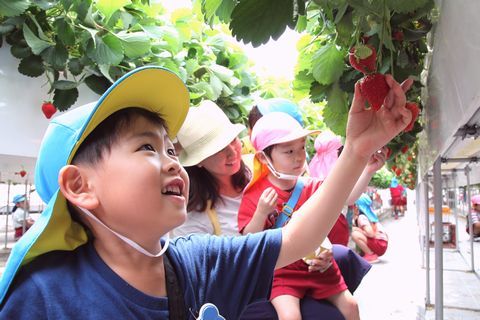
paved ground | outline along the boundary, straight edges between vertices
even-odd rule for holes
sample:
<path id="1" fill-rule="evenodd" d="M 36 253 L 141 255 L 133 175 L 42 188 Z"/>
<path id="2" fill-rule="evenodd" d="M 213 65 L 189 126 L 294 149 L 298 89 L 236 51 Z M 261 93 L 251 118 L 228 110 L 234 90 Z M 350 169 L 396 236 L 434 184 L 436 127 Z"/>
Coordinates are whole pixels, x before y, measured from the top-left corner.
<path id="1" fill-rule="evenodd" d="M 435 320 L 435 310 L 431 307 L 425 308 L 426 286 L 426 273 L 420 248 L 415 209 L 412 205 L 404 217 L 394 220 L 387 216 L 383 223 L 386 228 L 390 238 L 389 247 L 386 254 L 381 258 L 381 262 L 374 265 L 357 290 L 355 296 L 359 302 L 362 319 L 373 320 Z M 459 234 L 460 250 L 444 249 L 444 320 L 467 320 L 480 319 L 480 242 L 474 242 L 475 262 L 475 273 L 471 271 L 471 260 L 468 236 L 464 231 L 464 220 L 460 220 Z M 11 225 L 7 230 L 7 240 L 5 244 L 5 215 L 0 215 L 0 273 L 2 272 L 9 253 L 14 243 L 13 238 L 13 232 Z M 434 272 L 434 252 L 431 248 L 431 260 L 430 265 L 432 270 L 430 274 L 431 287 L 430 303 L 435 303 Z"/>
<path id="2" fill-rule="evenodd" d="M 424 261 L 420 248 L 415 208 L 411 206 L 405 216 L 396 221 L 388 217 L 383 222 L 389 235 L 389 248 L 379 263 L 374 265 L 354 295 L 359 302 L 362 319 L 380 319 L 403 320 L 409 319 L 422 320 L 435 320 L 435 309 L 431 306 L 425 307 L 426 291 L 426 270 L 423 265 Z M 464 227 L 465 222 L 462 218 L 459 222 L 459 250 L 449 249 L 444 249 L 444 299 L 443 320 L 467 320 L 480 319 L 480 243 L 474 243 L 476 273 L 470 271 L 471 267 L 470 245 Z M 430 302 L 434 305 L 435 299 L 434 248 L 430 252 L 430 284 Z"/>

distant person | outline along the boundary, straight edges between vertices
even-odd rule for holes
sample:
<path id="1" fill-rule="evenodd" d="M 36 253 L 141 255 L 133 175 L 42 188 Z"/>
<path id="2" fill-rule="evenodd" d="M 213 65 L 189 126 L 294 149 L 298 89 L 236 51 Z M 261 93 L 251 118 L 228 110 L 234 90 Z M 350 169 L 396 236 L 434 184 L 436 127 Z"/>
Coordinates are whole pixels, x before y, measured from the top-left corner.
<path id="1" fill-rule="evenodd" d="M 476 195 L 471 198 L 472 206 L 472 210 L 470 215 L 472 223 L 473 237 L 480 237 L 480 194 Z M 469 223 L 467 223 L 466 230 L 468 234 L 469 232 Z"/>
<path id="2" fill-rule="evenodd" d="M 362 252 L 364 259 L 371 263 L 375 263 L 379 261 L 379 257 L 383 255 L 386 251 L 388 246 L 388 236 L 380 222 L 377 216 L 372 209 L 372 201 L 368 195 L 364 192 L 356 202 L 356 210 L 354 210 L 354 225 L 352 229 L 352 239 Z"/>
<path id="3" fill-rule="evenodd" d="M 405 211 L 405 207 L 407 203 L 406 195 L 406 191 L 402 184 L 399 183 L 396 177 L 393 177 L 391 180 L 390 187 L 389 187 L 391 198 L 391 203 L 393 212 L 395 219 L 398 219 L 398 216 L 401 215 L 403 216 Z"/>
<path id="4" fill-rule="evenodd" d="M 12 214 L 14 229 L 15 230 L 14 239 L 17 240 L 24 234 L 24 230 L 26 231 L 33 225 L 34 221 L 29 215 L 28 210 L 28 201 L 23 193 L 15 196 L 13 199 L 14 207 L 12 210 Z"/>

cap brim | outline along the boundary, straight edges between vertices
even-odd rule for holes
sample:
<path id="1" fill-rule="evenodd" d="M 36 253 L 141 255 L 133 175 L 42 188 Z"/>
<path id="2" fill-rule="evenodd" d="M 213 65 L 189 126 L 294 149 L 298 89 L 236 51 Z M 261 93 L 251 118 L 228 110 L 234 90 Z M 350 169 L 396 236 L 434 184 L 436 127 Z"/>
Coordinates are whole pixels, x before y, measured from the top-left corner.
<path id="1" fill-rule="evenodd" d="M 225 132 L 219 133 L 216 135 L 216 139 L 209 141 L 208 144 L 202 147 L 198 147 L 190 153 L 186 149 L 182 150 L 179 156 L 179 160 L 182 165 L 186 167 L 193 166 L 198 164 L 202 161 L 220 151 L 230 144 L 240 133 L 247 128 L 243 125 L 238 123 L 233 125 Z"/>
<path id="2" fill-rule="evenodd" d="M 278 139 L 276 139 L 269 145 L 271 145 L 288 142 L 292 141 L 308 136 L 308 135 L 319 134 L 321 133 L 321 130 L 313 130 L 301 129 L 303 130 L 296 131 L 289 134 Z"/>
<path id="3" fill-rule="evenodd" d="M 101 123 L 112 114 L 120 110 L 130 107 L 140 107 L 155 113 L 159 114 L 166 123 L 167 128 L 170 139 L 174 139 L 185 119 L 188 112 L 190 102 L 188 90 L 180 78 L 169 70 L 160 67 L 152 66 L 146 66 L 134 70 L 128 73 L 114 83 L 102 96 L 98 101 L 92 113 L 83 130 L 82 134 L 71 153 L 69 161 L 70 162 L 78 148 L 89 134 Z"/>

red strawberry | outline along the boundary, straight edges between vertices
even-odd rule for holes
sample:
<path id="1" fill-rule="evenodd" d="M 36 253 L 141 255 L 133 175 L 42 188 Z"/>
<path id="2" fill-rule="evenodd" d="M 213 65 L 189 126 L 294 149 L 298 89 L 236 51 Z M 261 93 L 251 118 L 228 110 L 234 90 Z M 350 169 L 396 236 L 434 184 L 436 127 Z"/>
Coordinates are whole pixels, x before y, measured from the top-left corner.
<path id="1" fill-rule="evenodd" d="M 402 169 L 400 168 L 396 168 L 395 172 L 396 176 L 400 176 L 402 173 Z"/>
<path id="2" fill-rule="evenodd" d="M 375 73 L 364 76 L 360 81 L 360 90 L 362 95 L 367 101 L 370 107 L 372 107 L 376 111 L 380 109 L 389 91 L 389 87 L 387 83 L 383 74 L 378 73 Z"/>
<path id="3" fill-rule="evenodd" d="M 404 145 L 401 149 L 401 151 L 404 155 L 409 149 L 408 145 Z"/>
<path id="4" fill-rule="evenodd" d="M 364 45 L 365 44 L 358 44 L 350 49 L 349 57 L 349 61 L 352 67 L 357 70 L 365 74 L 368 74 L 376 71 L 376 51 L 374 47 L 368 44 Z"/>
<path id="5" fill-rule="evenodd" d="M 391 169 L 393 172 L 396 171 L 397 168 L 396 165 L 393 165 L 392 164 Z"/>
<path id="6" fill-rule="evenodd" d="M 49 119 L 55 114 L 57 110 L 55 106 L 50 102 L 44 102 L 42 105 L 42 111 L 47 119 Z"/>
<path id="7" fill-rule="evenodd" d="M 386 159 L 389 159 L 392 153 L 392 150 L 390 148 L 386 147 Z"/>
<path id="8" fill-rule="evenodd" d="M 392 39 L 396 40 L 397 41 L 403 41 L 404 37 L 404 33 L 402 31 L 398 30 L 397 30 L 392 33 Z"/>
<path id="9" fill-rule="evenodd" d="M 410 110 L 412 114 L 412 118 L 410 122 L 406 127 L 404 130 L 404 132 L 408 132 L 412 130 L 414 126 L 416 119 L 417 119 L 420 112 L 420 110 L 418 104 L 414 102 L 407 102 L 405 106 L 406 108 Z"/>
<path id="10" fill-rule="evenodd" d="M 19 173 L 20 176 L 23 177 L 28 173 L 24 170 L 21 170 Z"/>

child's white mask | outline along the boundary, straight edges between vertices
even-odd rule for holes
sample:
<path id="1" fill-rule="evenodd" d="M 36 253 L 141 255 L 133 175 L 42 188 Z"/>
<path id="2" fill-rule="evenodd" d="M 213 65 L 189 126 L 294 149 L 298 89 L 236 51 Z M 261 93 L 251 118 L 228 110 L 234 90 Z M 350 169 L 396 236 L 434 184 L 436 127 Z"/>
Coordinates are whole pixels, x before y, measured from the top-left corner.
<path id="1" fill-rule="evenodd" d="M 88 210 L 80 207 L 78 207 L 82 212 L 115 235 L 116 236 L 137 251 L 147 256 L 152 257 L 159 257 L 163 255 L 166 251 L 169 245 L 169 239 L 167 238 L 163 247 L 157 254 L 153 254 L 149 252 L 132 240 L 116 232 L 107 226 Z"/>
<path id="2" fill-rule="evenodd" d="M 292 175 L 279 172 L 275 169 L 268 156 L 262 151 L 261 152 L 266 160 L 266 164 L 269 170 L 276 178 L 286 180 L 297 180 L 299 176 L 303 175 L 307 169 L 306 160 L 304 163 L 303 169 L 302 173 L 298 176 L 296 175 Z"/>

